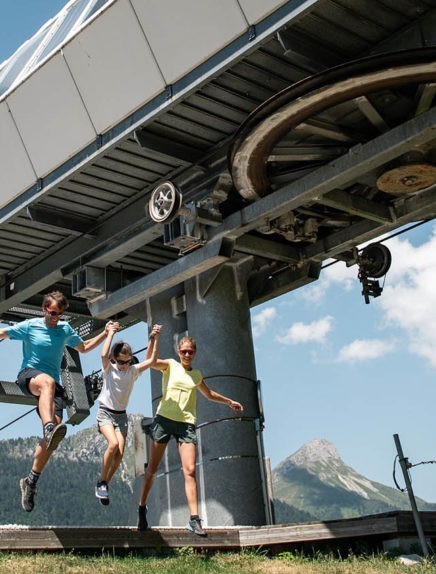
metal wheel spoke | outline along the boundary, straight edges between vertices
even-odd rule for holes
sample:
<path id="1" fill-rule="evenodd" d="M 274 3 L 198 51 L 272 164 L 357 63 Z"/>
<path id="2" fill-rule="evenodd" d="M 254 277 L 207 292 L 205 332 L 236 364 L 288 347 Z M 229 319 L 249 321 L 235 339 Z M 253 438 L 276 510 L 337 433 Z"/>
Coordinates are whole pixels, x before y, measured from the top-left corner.
<path id="1" fill-rule="evenodd" d="M 388 125 L 379 112 L 371 102 L 366 96 L 360 96 L 356 98 L 355 97 L 354 101 L 359 109 L 365 117 L 380 133 L 384 133 L 390 129 Z"/>
<path id="2" fill-rule="evenodd" d="M 433 102 L 436 96 L 436 83 L 427 83 L 419 86 L 417 92 L 417 103 L 415 112 L 415 116 L 416 116 L 429 110 L 433 104 Z"/>

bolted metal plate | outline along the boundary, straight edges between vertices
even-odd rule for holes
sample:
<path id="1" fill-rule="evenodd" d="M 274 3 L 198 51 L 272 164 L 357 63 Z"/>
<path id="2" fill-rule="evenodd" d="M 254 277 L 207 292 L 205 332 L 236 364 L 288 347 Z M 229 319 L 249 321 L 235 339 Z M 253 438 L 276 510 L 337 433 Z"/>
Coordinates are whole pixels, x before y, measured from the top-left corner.
<path id="1" fill-rule="evenodd" d="M 415 164 L 410 164 L 396 167 L 386 172 L 376 180 L 378 189 L 384 192 L 395 195 L 412 194 L 422 190 L 436 183 L 436 166 L 425 163 L 419 163 Z"/>

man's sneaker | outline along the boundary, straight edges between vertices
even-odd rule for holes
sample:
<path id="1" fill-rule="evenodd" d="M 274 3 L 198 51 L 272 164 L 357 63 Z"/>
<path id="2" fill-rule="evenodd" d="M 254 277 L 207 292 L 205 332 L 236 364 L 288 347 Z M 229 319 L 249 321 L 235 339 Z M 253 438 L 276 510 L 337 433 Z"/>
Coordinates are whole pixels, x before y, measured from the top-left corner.
<path id="1" fill-rule="evenodd" d="M 95 489 L 95 493 L 96 497 L 100 499 L 101 503 L 106 505 L 109 504 L 109 499 L 108 484 L 105 482 L 98 482 L 96 487 Z"/>
<path id="2" fill-rule="evenodd" d="M 147 515 L 147 506 L 138 506 L 138 522 L 137 527 L 138 531 L 144 531 L 148 528 Z"/>
<path id="3" fill-rule="evenodd" d="M 36 494 L 36 487 L 29 484 L 27 478 L 23 478 L 19 481 L 21 492 L 21 504 L 23 509 L 27 512 L 31 512 L 34 507 L 34 498 Z"/>
<path id="4" fill-rule="evenodd" d="M 207 536 L 206 532 L 203 529 L 201 524 L 202 520 L 198 517 L 191 518 L 187 526 L 187 529 L 199 536 Z"/>
<path id="5" fill-rule="evenodd" d="M 56 425 L 51 429 L 45 432 L 46 449 L 50 452 L 54 451 L 65 436 L 67 431 L 67 428 L 65 424 L 61 423 L 61 424 Z"/>

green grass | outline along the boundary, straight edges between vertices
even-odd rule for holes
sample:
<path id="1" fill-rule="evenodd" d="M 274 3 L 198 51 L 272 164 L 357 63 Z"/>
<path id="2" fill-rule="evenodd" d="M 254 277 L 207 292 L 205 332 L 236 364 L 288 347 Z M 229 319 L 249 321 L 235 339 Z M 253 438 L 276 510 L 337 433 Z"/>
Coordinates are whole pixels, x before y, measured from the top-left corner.
<path id="1" fill-rule="evenodd" d="M 152 574 L 197 574 L 201 573 L 280 574 L 290 573 L 295 574 L 402 574 L 410 571 L 411 567 L 400 564 L 397 559 L 384 556 L 338 558 L 331 556 L 320 556 L 309 558 L 294 555 L 288 552 L 284 552 L 274 557 L 269 557 L 261 552 L 219 553 L 209 554 L 196 552 L 191 548 L 182 548 L 170 556 L 163 557 L 147 556 L 113 556 L 108 553 L 98 556 L 82 556 L 74 554 L 24 553 L 0 553 L 0 574 L 33 574 L 38 571 L 47 574 L 134 574 L 145 572 Z M 427 560 L 413 567 L 413 574 L 436 574 L 436 561 Z"/>

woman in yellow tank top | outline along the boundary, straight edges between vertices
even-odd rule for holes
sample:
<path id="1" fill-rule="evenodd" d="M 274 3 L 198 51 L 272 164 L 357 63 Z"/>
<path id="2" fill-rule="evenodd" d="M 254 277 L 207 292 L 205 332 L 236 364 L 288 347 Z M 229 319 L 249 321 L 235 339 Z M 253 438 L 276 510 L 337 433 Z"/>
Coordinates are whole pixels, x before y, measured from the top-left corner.
<path id="1" fill-rule="evenodd" d="M 146 515 L 147 511 L 146 502 L 157 471 L 169 440 L 173 436 L 177 441 L 183 472 L 185 484 L 185 492 L 190 513 L 190 517 L 187 528 L 199 536 L 205 536 L 198 513 L 198 500 L 196 476 L 196 447 L 197 441 L 195 425 L 196 419 L 196 390 L 200 391 L 205 398 L 212 401 L 225 404 L 235 411 L 242 411 L 244 407 L 240 403 L 217 393 L 209 388 L 204 381 L 201 372 L 197 369 L 193 369 L 191 365 L 196 353 L 196 341 L 191 337 L 185 337 L 180 340 L 178 347 L 179 362 L 173 359 L 158 359 L 152 366 L 162 372 L 162 397 L 150 430 L 151 439 L 151 451 L 148 466 L 144 477 L 138 511 L 138 530 L 144 530 L 148 527 Z"/>

